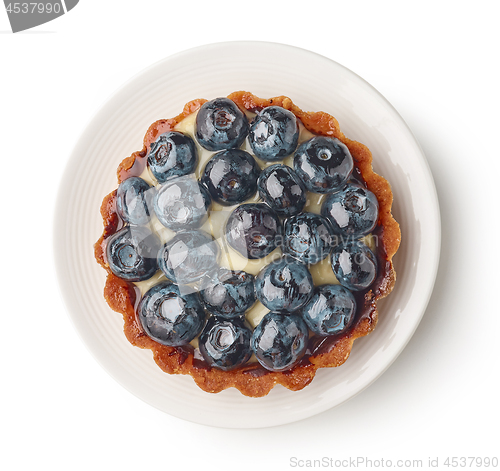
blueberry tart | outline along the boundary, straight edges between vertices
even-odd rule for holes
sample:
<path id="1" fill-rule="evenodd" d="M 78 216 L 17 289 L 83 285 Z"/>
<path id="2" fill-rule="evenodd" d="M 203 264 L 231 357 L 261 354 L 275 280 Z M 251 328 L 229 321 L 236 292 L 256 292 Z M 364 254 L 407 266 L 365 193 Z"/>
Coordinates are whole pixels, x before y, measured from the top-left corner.
<path id="1" fill-rule="evenodd" d="M 300 390 L 312 381 L 318 368 L 339 366 L 348 359 L 354 340 L 372 332 L 378 320 L 377 302 L 392 291 L 396 278 L 392 260 L 400 244 L 400 228 L 391 213 L 393 196 L 388 182 L 372 170 L 372 156 L 367 147 L 344 136 L 336 119 L 325 112 L 304 112 L 285 96 L 262 99 L 248 92 L 235 92 L 226 97 L 192 100 L 177 117 L 155 121 L 146 132 L 142 149 L 125 158 L 117 168 L 117 188 L 104 198 L 101 208 L 104 231 L 94 247 L 96 260 L 108 272 L 103 296 L 110 307 L 124 317 L 124 334 L 132 345 L 152 351 L 155 363 L 168 374 L 189 374 L 201 389 L 214 394 L 232 386 L 248 397 L 266 396 L 277 383 L 291 390 Z"/>

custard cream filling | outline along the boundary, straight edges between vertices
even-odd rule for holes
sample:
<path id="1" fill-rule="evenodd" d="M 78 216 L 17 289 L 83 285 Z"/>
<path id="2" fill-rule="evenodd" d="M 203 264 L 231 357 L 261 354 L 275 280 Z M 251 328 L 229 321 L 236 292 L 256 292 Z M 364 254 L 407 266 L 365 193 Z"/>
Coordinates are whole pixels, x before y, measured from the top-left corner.
<path id="1" fill-rule="evenodd" d="M 220 253 L 219 266 L 234 270 L 242 270 L 253 275 L 257 275 L 261 269 L 275 259 L 280 258 L 282 253 L 279 247 L 262 259 L 250 260 L 240 254 L 229 246 L 224 235 L 224 228 L 227 220 L 233 210 L 240 205 L 225 206 L 212 202 L 207 221 L 199 228 L 202 230 L 213 235 L 220 247 Z M 198 144 L 195 134 L 196 112 L 187 117 L 175 126 L 174 130 L 189 135 L 195 143 L 198 151 L 199 162 L 194 174 L 198 180 L 201 176 L 206 164 L 215 153 L 205 149 Z M 331 267 L 330 254 L 325 259 L 308 267 L 315 286 L 325 284 L 339 284 Z M 253 307 L 248 310 L 245 315 L 252 327 L 256 327 L 264 316 L 269 310 L 257 300 Z M 307 200 L 303 211 L 320 214 L 322 204 L 327 195 L 307 192 Z M 153 213 L 150 224 L 153 230 L 164 244 L 174 237 L 175 232 L 163 226 Z M 143 296 L 152 287 L 160 282 L 168 280 L 162 272 L 158 271 L 151 279 L 135 283 Z M 147 165 L 140 177 L 153 186 L 159 186 L 158 182 L 150 171 Z M 299 122 L 300 129 L 299 144 L 315 136 L 310 132 Z M 375 238 L 370 234 L 361 239 L 373 251 L 375 247 Z M 277 162 L 262 161 L 254 156 L 257 163 L 262 169 Z M 242 149 L 253 155 L 248 139 L 245 139 Z M 252 203 L 261 201 L 258 192 L 252 197 L 244 203 Z M 284 164 L 293 167 L 293 155 L 282 160 Z M 247 112 L 247 116 L 250 120 L 256 114 Z M 197 338 L 190 343 L 197 348 Z"/>

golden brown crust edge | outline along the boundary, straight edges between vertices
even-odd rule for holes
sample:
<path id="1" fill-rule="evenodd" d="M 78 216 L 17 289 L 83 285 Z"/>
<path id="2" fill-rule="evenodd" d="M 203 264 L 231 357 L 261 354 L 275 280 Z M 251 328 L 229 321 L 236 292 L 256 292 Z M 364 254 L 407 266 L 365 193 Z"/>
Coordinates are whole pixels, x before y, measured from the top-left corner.
<path id="1" fill-rule="evenodd" d="M 108 273 L 104 293 L 108 305 L 123 316 L 125 334 L 131 345 L 152 350 L 154 359 L 161 369 L 170 374 L 190 374 L 200 388 L 208 392 L 216 393 L 233 386 L 246 396 L 257 397 L 265 396 L 278 383 L 291 390 L 300 390 L 312 381 L 318 368 L 339 366 L 347 360 L 355 339 L 369 334 L 375 327 L 378 317 L 376 306 L 378 300 L 388 295 L 393 289 L 396 277 L 391 261 L 399 246 L 401 237 L 399 225 L 392 216 L 391 210 L 393 197 L 389 183 L 372 170 L 372 155 L 368 148 L 362 144 L 347 138 L 340 130 L 337 120 L 329 114 L 322 112 L 304 112 L 287 97 L 281 96 L 263 100 L 248 92 L 240 91 L 228 95 L 240 108 L 250 111 L 255 111 L 271 105 L 280 106 L 294 113 L 308 130 L 316 134 L 338 138 L 348 147 L 367 186 L 377 197 L 379 204 L 378 234 L 381 245 L 379 260 L 382 264 L 379 276 L 362 300 L 361 314 L 350 330 L 340 337 L 318 340 L 314 346 L 312 355 L 287 372 L 272 372 L 265 370 L 257 364 L 248 364 L 229 372 L 208 368 L 195 358 L 191 347 L 180 348 L 161 345 L 146 336 L 136 316 L 135 307 L 138 292 L 134 285 L 111 274 L 105 256 L 106 239 L 119 229 L 120 221 L 115 208 L 116 190 L 104 198 L 101 208 L 104 230 L 94 247 L 96 260 Z M 171 119 L 158 121 L 152 124 L 145 135 L 143 149 L 120 162 L 117 173 L 119 182 L 131 176 L 140 174 L 144 168 L 151 143 L 161 134 L 171 130 L 186 117 L 197 110 L 207 100 L 197 99 L 186 104 L 182 113 Z"/>

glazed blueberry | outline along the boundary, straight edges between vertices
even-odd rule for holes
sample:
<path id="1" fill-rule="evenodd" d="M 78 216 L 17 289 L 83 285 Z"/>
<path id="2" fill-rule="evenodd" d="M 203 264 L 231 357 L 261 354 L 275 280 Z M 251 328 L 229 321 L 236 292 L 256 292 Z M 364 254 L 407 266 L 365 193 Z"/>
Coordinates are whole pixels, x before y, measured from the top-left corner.
<path id="1" fill-rule="evenodd" d="M 254 158 L 248 153 L 239 149 L 231 149 L 216 153 L 208 162 L 201 177 L 201 181 L 206 187 L 214 200 L 223 205 L 232 205 L 241 203 L 254 195 L 257 189 L 257 181 L 259 177 L 260 170 Z"/>
<path id="2" fill-rule="evenodd" d="M 107 260 L 112 273 L 121 278 L 133 282 L 142 281 L 148 279 L 155 274 L 158 268 L 157 261 L 157 255 L 161 245 L 160 240 L 146 228 L 138 226 L 126 226 L 108 238 L 106 250 Z"/>
<path id="3" fill-rule="evenodd" d="M 186 294 L 181 294 L 178 286 L 168 282 L 163 282 L 151 288 L 141 300 L 138 306 L 138 316 L 145 333 L 152 339 L 161 344 L 171 346 L 179 346 L 187 344 L 201 332 L 205 321 L 206 314 L 196 293 Z"/>
<path id="4" fill-rule="evenodd" d="M 163 183 L 173 177 L 186 175 L 192 173 L 195 169 L 198 163 L 198 156 L 196 146 L 193 140 L 187 135 L 177 132 L 169 132 L 160 135 L 155 142 L 151 144 L 150 152 L 148 156 L 148 166 L 158 182 Z"/>
<path id="5" fill-rule="evenodd" d="M 299 127 L 297 119 L 293 113 L 283 108 L 276 106 L 271 106 L 264 109 L 255 117 L 250 126 L 249 141 L 251 147 L 255 155 L 259 158 L 266 161 L 276 161 L 280 160 L 294 152 L 297 146 L 299 134 Z"/>
<path id="6" fill-rule="evenodd" d="M 150 207 L 152 209 L 152 202 L 155 190 L 145 181 L 141 178 L 137 177 L 132 177 L 121 182 L 117 190 L 116 201 L 116 209 L 119 216 L 127 223 L 137 225 L 146 225 L 149 221 L 151 217 Z"/>
<path id="7" fill-rule="evenodd" d="M 254 276 L 243 271 L 235 271 L 224 268 L 220 268 L 213 278 L 205 284 L 201 292 L 201 296 L 207 310 L 214 314 L 227 318 L 231 318 L 239 317 L 255 303 L 254 280 Z"/>
<path id="8" fill-rule="evenodd" d="M 183 231 L 177 233 L 174 237 L 165 244 L 158 254 L 158 263 L 160 268 L 166 276 L 168 278 L 180 284 L 187 284 L 199 280 L 205 276 L 210 275 L 217 270 L 217 264 L 220 251 L 219 246 L 212 236 L 202 231 Z"/>
<path id="9" fill-rule="evenodd" d="M 329 195 L 324 202 L 321 209 L 322 215 L 328 218 L 331 223 L 335 233 L 354 238 L 359 238 L 369 233 L 376 227 L 378 219 L 378 201 L 375 195 L 361 185 L 356 183 L 349 183 L 339 192 Z"/>
<path id="10" fill-rule="evenodd" d="M 364 243 L 357 241 L 337 245 L 333 250 L 331 258 L 332 268 L 337 279 L 342 286 L 354 291 L 362 290 L 368 288 L 375 279 L 377 272 L 377 263 L 376 258 L 372 251 Z"/>
<path id="11" fill-rule="evenodd" d="M 323 285 L 315 288 L 313 296 L 310 301 L 306 304 L 302 310 L 302 315 L 306 323 L 312 332 L 322 336 L 335 335 L 345 332 L 352 322 L 356 311 L 356 303 L 354 297 L 350 291 L 339 285 Z"/>
<path id="12" fill-rule="evenodd" d="M 350 177 L 353 169 L 353 159 L 347 147 L 339 139 L 320 136 L 316 136 L 300 145 L 295 154 L 294 159 L 294 168 L 298 175 L 302 180 L 309 191 L 323 194 L 334 192 L 340 190 Z"/>
<path id="13" fill-rule="evenodd" d="M 238 206 L 230 215 L 226 223 L 225 229 L 226 239 L 229 245 L 243 256 L 249 259 L 257 259 L 262 258 L 270 253 L 276 248 L 282 233 L 281 223 L 276 213 L 268 206 L 262 203 L 252 203 Z"/>
<path id="14" fill-rule="evenodd" d="M 264 169 L 261 174 L 258 180 L 258 188 L 261 198 L 273 209 L 281 216 L 289 216 L 301 212 L 306 202 L 306 195 L 305 188 L 302 182 L 291 168 L 286 165 L 280 164 L 274 164 Z"/>
<path id="15" fill-rule="evenodd" d="M 154 200 L 154 208 L 156 215 L 161 223 L 166 227 L 174 231 L 185 229 L 193 229 L 202 225 L 208 218 L 207 212 L 211 204 L 210 196 L 205 188 L 192 178 L 188 176 L 173 179 L 161 186 Z"/>
<path id="16" fill-rule="evenodd" d="M 284 238 L 282 248 L 283 252 L 293 257 L 306 264 L 314 264 L 322 260 L 328 256 L 332 248 L 331 226 L 327 219 L 317 214 L 311 213 L 302 213 L 285 220 L 284 227 Z"/>
<path id="17" fill-rule="evenodd" d="M 239 319 L 230 320 L 213 316 L 209 319 L 199 338 L 199 350 L 205 360 L 210 366 L 225 371 L 231 370 L 247 362 L 252 354 L 250 344 L 252 332 L 248 324 Z"/>
<path id="18" fill-rule="evenodd" d="M 255 289 L 258 300 L 271 311 L 286 311 L 291 312 L 298 309 L 308 302 L 312 295 L 314 286 L 312 277 L 306 266 L 302 263 L 290 257 L 286 256 L 272 262 L 260 271 L 255 280 Z"/>
<path id="19" fill-rule="evenodd" d="M 259 363 L 265 368 L 272 371 L 283 371 L 291 368 L 297 364 L 303 356 L 307 348 L 308 336 L 308 329 L 306 324 L 302 318 L 296 314 L 270 312 L 263 317 L 259 324 L 254 330 L 251 341 L 252 349 Z"/>
<path id="20" fill-rule="evenodd" d="M 248 133 L 249 127 L 248 121 L 245 115 L 232 100 L 225 98 L 217 98 L 202 105 L 196 117 L 196 137 L 200 145 L 210 151 L 216 151 L 240 147 Z"/>

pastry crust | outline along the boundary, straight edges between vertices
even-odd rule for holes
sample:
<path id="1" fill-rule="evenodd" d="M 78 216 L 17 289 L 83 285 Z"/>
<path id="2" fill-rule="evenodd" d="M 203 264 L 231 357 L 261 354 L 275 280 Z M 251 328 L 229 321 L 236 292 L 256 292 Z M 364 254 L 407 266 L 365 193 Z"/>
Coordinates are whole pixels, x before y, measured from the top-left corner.
<path id="1" fill-rule="evenodd" d="M 341 131 L 335 118 L 325 112 L 304 112 L 287 97 L 281 96 L 268 99 L 259 98 L 248 92 L 239 91 L 227 96 L 243 110 L 254 112 L 271 105 L 280 106 L 294 113 L 302 122 L 306 129 L 315 134 L 338 138 L 349 148 L 357 169 L 368 189 L 375 194 L 379 202 L 379 218 L 377 226 L 373 233 L 378 239 L 377 254 L 379 271 L 376 279 L 369 289 L 355 293 L 358 309 L 355 321 L 348 331 L 338 336 L 324 337 L 311 336 L 306 354 L 299 364 L 286 372 L 270 372 L 257 363 L 248 363 L 234 370 L 226 372 L 210 367 L 202 360 L 195 358 L 193 346 L 171 347 L 159 344 L 145 334 L 137 318 L 135 308 L 141 295 L 134 284 L 121 279 L 112 274 L 106 260 L 106 239 L 120 229 L 122 223 L 116 212 L 116 190 L 105 197 L 101 207 L 104 229 L 103 233 L 95 245 L 95 258 L 108 274 L 104 291 L 104 296 L 109 306 L 124 317 L 124 333 L 132 345 L 152 350 L 155 361 L 161 369 L 170 374 L 190 374 L 200 388 L 208 392 L 215 393 L 233 386 L 244 395 L 254 397 L 265 396 L 278 383 L 291 390 L 300 390 L 312 381 L 318 368 L 339 366 L 346 361 L 350 354 L 354 340 L 372 332 L 378 320 L 377 301 L 388 295 L 394 287 L 396 275 L 391 261 L 400 244 L 401 235 L 399 226 L 391 214 L 393 196 L 389 183 L 372 170 L 372 155 L 368 148 L 361 143 L 348 139 Z M 117 174 L 119 183 L 128 177 L 140 175 L 145 168 L 151 143 L 161 134 L 173 130 L 176 125 L 189 115 L 197 111 L 206 100 L 198 99 L 186 104 L 182 113 L 172 119 L 160 120 L 152 124 L 145 135 L 143 149 L 122 161 L 118 167 Z"/>

